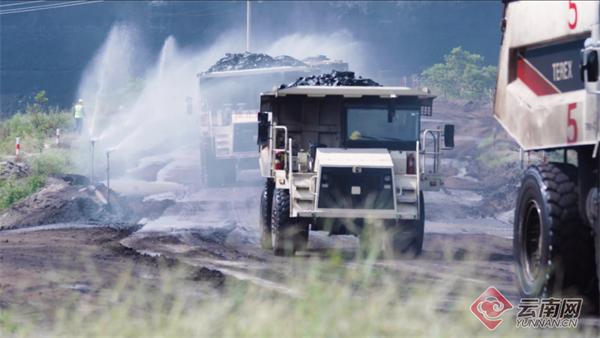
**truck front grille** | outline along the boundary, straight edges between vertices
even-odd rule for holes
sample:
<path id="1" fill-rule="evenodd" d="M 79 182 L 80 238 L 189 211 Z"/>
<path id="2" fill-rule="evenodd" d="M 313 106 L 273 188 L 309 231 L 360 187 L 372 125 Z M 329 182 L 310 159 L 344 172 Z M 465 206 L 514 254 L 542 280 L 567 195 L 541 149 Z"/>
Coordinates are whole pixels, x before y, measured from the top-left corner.
<path id="1" fill-rule="evenodd" d="M 392 174 L 391 168 L 370 168 L 348 167 L 322 167 L 319 187 L 318 208 L 325 208 L 356 209 L 394 209 Z"/>

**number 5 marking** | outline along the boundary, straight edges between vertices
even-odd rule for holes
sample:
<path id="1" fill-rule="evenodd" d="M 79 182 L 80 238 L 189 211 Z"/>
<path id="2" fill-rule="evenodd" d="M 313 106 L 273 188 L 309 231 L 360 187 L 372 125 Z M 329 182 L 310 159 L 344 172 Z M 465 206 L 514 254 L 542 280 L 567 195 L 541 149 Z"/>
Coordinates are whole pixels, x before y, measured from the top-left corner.
<path id="1" fill-rule="evenodd" d="M 569 105 L 568 103 L 567 124 L 567 141 L 568 143 L 572 143 L 577 142 L 578 132 L 577 123 L 576 119 L 573 118 L 571 114 L 576 108 L 577 107 L 577 103 L 570 103 Z M 572 127 L 573 132 L 569 133 L 569 129 Z M 572 136 L 571 138 L 568 134 L 571 134 Z"/>
<path id="2" fill-rule="evenodd" d="M 574 17 L 572 23 L 570 19 L 569 18 L 568 25 L 571 30 L 575 29 L 577 24 L 578 18 L 578 12 L 576 4 L 571 0 L 569 0 L 569 11 L 573 11 L 574 13 Z"/>

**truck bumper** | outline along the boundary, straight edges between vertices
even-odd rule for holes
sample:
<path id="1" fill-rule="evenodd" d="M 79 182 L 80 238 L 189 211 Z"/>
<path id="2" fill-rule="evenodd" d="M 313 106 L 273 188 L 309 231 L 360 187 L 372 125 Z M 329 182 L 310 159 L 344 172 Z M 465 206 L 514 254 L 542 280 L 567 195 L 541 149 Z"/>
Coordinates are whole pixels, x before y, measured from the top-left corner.
<path id="1" fill-rule="evenodd" d="M 345 218 L 368 219 L 398 219 L 413 220 L 417 218 L 417 213 L 409 211 L 405 212 L 397 212 L 394 210 L 374 210 L 370 209 L 366 210 L 362 209 L 318 209 L 311 211 L 298 211 L 298 217 L 321 218 Z"/>

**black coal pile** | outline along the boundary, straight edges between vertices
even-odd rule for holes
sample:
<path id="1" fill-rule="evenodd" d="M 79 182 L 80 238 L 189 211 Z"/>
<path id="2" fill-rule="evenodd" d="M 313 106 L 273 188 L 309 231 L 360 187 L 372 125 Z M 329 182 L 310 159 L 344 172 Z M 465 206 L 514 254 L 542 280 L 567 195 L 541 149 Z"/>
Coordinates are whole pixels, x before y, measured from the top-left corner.
<path id="1" fill-rule="evenodd" d="M 330 73 L 319 75 L 314 75 L 306 77 L 300 77 L 295 82 L 288 84 L 281 84 L 280 89 L 299 86 L 382 86 L 371 79 L 359 77 L 355 77 L 355 73 L 350 71 L 335 71 L 335 70 Z"/>
<path id="2" fill-rule="evenodd" d="M 273 57 L 263 53 L 254 53 L 246 52 L 244 53 L 228 53 L 207 70 L 208 73 L 214 72 L 249 69 L 262 68 L 289 66 L 306 66 L 306 64 L 290 56 L 284 55 Z"/>

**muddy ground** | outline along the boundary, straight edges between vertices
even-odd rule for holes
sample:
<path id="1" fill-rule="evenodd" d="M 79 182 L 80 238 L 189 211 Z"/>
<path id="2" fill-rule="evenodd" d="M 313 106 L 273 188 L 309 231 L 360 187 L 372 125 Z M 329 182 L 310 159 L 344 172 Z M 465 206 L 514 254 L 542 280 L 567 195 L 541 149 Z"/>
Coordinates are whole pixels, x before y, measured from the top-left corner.
<path id="1" fill-rule="evenodd" d="M 88 224 L 82 222 L 0 231 L 0 308 L 20 309 L 20 315 L 31 315 L 51 320 L 56 305 L 67 296 L 93 304 L 102 292 L 110 290 L 125 273 L 130 271 L 135 283 L 156 287 L 157 276 L 171 265 L 176 265 L 190 272 L 181 291 L 193 297 L 204 297 L 196 291 L 199 283 L 208 283 L 216 293 L 229 280 L 255 284 L 285 294 L 294 294 L 298 292 L 287 282 L 295 276 L 305 274 L 314 260 L 326 260 L 341 253 L 344 267 L 354 269 L 362 263 L 354 259 L 358 248 L 358 240 L 351 236 L 330 236 L 321 232 L 311 232 L 308 250 L 290 258 L 275 257 L 259 248 L 258 210 L 262 181 L 256 169 L 242 171 L 234 185 L 218 188 L 205 188 L 200 186 L 199 152 L 191 147 L 171 153 L 141 160 L 139 166 L 124 176 L 111 180 L 111 187 L 125 199 L 138 202 L 134 212 L 142 216 L 145 212 L 153 217 L 137 217 L 135 227 L 125 229 L 110 228 L 111 224 Z M 510 162 L 511 171 L 503 167 L 490 169 L 478 162 L 482 152 L 490 150 L 490 146 L 480 147 L 481 141 L 493 133 L 494 124 L 488 107 L 469 103 L 442 103 L 431 123 L 440 125 L 447 121 L 457 125 L 456 147 L 441 164 L 448 179 L 442 191 L 425 193 L 426 231 L 423 255 L 419 258 L 376 261 L 375 268 L 380 272 L 398 280 L 398 285 L 407 289 L 424 285 L 440 288 L 453 281 L 448 300 L 456 296 L 478 297 L 472 290 L 484 290 L 491 285 L 497 286 L 511 301 L 519 302 L 512 267 L 512 202 L 519 181 L 512 173 L 518 164 Z M 144 208 L 144 203 L 156 203 L 162 208 Z"/>
<path id="2" fill-rule="evenodd" d="M 179 285 L 193 297 L 204 297 L 198 290 L 205 290 L 205 285 L 218 292 L 225 280 L 225 276 L 217 271 L 183 266 L 177 261 L 141 254 L 120 244 L 120 241 L 130 235 L 132 231 L 98 226 L 75 228 L 71 225 L 56 229 L 37 230 L 31 229 L 4 231 L 0 233 L 0 309 L 11 309 L 16 315 L 44 323 L 49 323 L 55 319 L 58 310 L 70 304 L 84 303 L 89 307 L 100 306 L 98 299 L 102 294 L 114 290 L 119 283 L 129 282 L 127 288 L 133 289 L 139 287 L 151 290 L 160 288 L 160 273 L 185 271 Z"/>

